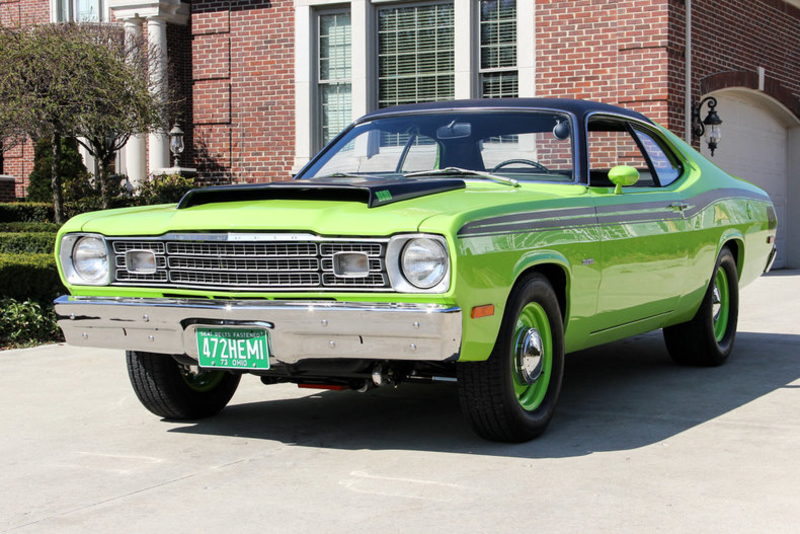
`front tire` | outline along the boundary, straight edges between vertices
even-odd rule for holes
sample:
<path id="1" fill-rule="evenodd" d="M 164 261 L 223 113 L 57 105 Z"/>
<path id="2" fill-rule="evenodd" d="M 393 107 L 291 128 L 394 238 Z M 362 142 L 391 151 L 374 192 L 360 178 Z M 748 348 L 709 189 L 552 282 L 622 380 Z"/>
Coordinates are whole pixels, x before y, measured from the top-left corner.
<path id="1" fill-rule="evenodd" d="M 192 373 L 168 355 L 143 352 L 126 351 L 126 358 L 129 377 L 135 393 L 144 407 L 156 415 L 169 419 L 186 420 L 205 418 L 216 414 L 226 406 L 237 389 L 241 375 L 222 371 Z"/>
<path id="2" fill-rule="evenodd" d="M 564 369 L 564 345 L 563 322 L 557 297 L 547 278 L 536 272 L 516 285 L 506 308 L 496 344 L 488 360 L 483 362 L 464 362 L 458 364 L 457 371 L 461 408 L 476 433 L 489 440 L 509 442 L 521 442 L 533 439 L 543 432 L 552 418 L 560 392 Z"/>
<path id="3" fill-rule="evenodd" d="M 664 328 L 663 334 L 670 357 L 678 364 L 696 366 L 718 366 L 724 363 L 732 351 L 737 327 L 739 298 L 738 289 L 738 273 L 734 257 L 728 248 L 723 248 L 718 258 L 712 277 L 700 308 L 692 319 L 688 322 Z"/>

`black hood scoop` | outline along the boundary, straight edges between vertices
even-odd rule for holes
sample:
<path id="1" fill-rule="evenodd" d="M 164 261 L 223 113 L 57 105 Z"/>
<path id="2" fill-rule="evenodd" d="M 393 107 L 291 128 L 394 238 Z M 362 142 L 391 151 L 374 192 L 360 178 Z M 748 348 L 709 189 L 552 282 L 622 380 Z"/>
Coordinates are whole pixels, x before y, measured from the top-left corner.
<path id="1" fill-rule="evenodd" d="M 319 180 L 313 179 L 284 182 L 208 187 L 189 191 L 178 203 L 178 210 L 205 204 L 228 202 L 278 199 L 285 200 L 340 201 L 361 202 L 367 204 L 369 208 L 379 207 L 396 202 L 443 192 L 465 188 L 464 180 L 457 179 L 390 179 L 349 178 Z"/>

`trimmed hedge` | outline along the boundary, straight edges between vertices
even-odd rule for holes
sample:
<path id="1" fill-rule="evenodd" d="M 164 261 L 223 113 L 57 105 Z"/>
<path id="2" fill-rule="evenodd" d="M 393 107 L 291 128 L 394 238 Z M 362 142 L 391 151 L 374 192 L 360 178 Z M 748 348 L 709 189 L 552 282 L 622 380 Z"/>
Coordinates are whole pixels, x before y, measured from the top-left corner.
<path id="1" fill-rule="evenodd" d="M 0 203 L 0 223 L 15 222 L 50 222 L 54 221 L 54 211 L 52 205 L 45 203 L 19 202 L 21 203 Z"/>
<path id="2" fill-rule="evenodd" d="M 52 301 L 57 295 L 65 294 L 66 290 L 62 284 L 57 270 L 54 256 L 50 254 L 0 254 L 0 298 L 9 297 L 21 301 L 30 300 L 44 302 Z"/>
<path id="3" fill-rule="evenodd" d="M 6 222 L 4 223 L 0 223 L 0 233 L 32 232 L 46 232 L 57 233 L 60 227 L 59 224 L 47 222 Z"/>
<path id="4" fill-rule="evenodd" d="M 56 233 L 46 232 L 4 233 L 0 232 L 0 253 L 15 253 L 19 254 L 34 253 L 41 253 L 45 254 L 54 252 L 55 247 Z"/>

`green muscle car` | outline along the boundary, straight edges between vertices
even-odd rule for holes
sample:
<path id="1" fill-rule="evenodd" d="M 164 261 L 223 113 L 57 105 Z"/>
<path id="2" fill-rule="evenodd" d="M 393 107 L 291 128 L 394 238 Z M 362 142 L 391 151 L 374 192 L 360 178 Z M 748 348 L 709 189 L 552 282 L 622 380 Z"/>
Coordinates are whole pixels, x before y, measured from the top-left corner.
<path id="1" fill-rule="evenodd" d="M 361 391 L 413 381 L 457 381 L 462 409 L 477 434 L 498 441 L 524 441 L 538 436 L 552 419 L 561 387 L 566 353 L 662 328 L 670 356 L 681 365 L 721 365 L 732 351 L 737 324 L 738 290 L 768 270 L 775 255 L 776 215 L 768 195 L 760 188 L 724 173 L 683 141 L 640 114 L 609 105 L 560 98 L 445 102 L 383 109 L 359 119 L 336 138 L 291 181 L 203 188 L 190 191 L 178 204 L 105 211 L 76 216 L 60 230 L 56 252 L 63 281 L 71 294 L 55 301 L 60 324 L 70 345 L 125 349 L 132 388 L 147 409 L 167 419 L 194 419 L 212 415 L 226 407 L 244 373 L 258 375 L 263 383 Z"/>

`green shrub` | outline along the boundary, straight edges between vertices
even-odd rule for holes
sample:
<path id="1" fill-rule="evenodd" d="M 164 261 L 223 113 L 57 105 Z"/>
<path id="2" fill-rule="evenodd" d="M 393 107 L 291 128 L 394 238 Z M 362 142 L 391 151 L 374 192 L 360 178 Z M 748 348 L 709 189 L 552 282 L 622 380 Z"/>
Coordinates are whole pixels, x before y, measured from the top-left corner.
<path id="1" fill-rule="evenodd" d="M 55 248 L 55 244 L 56 234 L 51 232 L 0 233 L 0 253 L 52 253 Z"/>
<path id="2" fill-rule="evenodd" d="M 68 201 L 64 202 L 64 210 L 66 219 L 68 219 L 83 213 L 102 210 L 102 200 L 98 194 L 96 195 L 88 195 L 82 199 L 78 200 Z"/>
<path id="3" fill-rule="evenodd" d="M 46 222 L 8 222 L 6 223 L 0 223 L 0 233 L 33 232 L 45 232 L 56 233 L 60 227 L 59 224 Z"/>
<path id="4" fill-rule="evenodd" d="M 27 300 L 22 302 L 9 298 L 2 298 L 0 302 L 0 347 L 10 347 L 31 344 L 36 344 L 51 341 L 63 341 L 63 336 L 56 322 L 56 316 L 52 305 L 41 305 L 35 302 Z"/>
<path id="5" fill-rule="evenodd" d="M 8 297 L 20 300 L 31 300 L 45 302 L 53 300 L 57 296 L 66 292 L 60 280 L 57 270 L 53 254 L 0 254 L 0 298 Z"/>
<path id="6" fill-rule="evenodd" d="M 20 202 L 18 203 L 0 203 L 0 223 L 17 222 L 53 222 L 54 218 L 54 213 L 52 205 L 45 203 Z"/>
<path id="7" fill-rule="evenodd" d="M 52 145 L 50 137 L 45 137 L 38 140 L 34 152 L 34 167 L 29 176 L 29 185 L 27 191 L 27 201 L 42 202 L 52 203 L 53 196 L 51 176 L 52 156 Z M 69 185 L 77 180 L 81 182 L 89 180 L 90 176 L 83 162 L 83 158 L 79 152 L 77 141 L 73 138 L 62 138 L 61 171 L 61 181 L 66 201 L 69 194 Z"/>
<path id="8" fill-rule="evenodd" d="M 140 183 L 132 199 L 132 205 L 147 205 L 177 203 L 183 196 L 187 192 L 195 187 L 194 178 L 183 177 L 177 174 L 170 175 L 162 174 L 144 182 Z"/>

